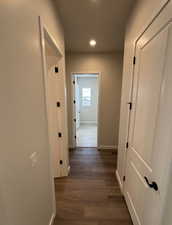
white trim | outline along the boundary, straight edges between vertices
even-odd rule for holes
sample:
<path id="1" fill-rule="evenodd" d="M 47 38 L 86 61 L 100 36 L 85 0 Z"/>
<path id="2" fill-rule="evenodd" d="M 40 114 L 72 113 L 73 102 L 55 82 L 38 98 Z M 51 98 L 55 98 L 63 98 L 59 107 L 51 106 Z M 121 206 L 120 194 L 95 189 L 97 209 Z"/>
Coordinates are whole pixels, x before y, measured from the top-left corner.
<path id="1" fill-rule="evenodd" d="M 116 176 L 120 189 L 123 195 L 123 187 L 119 174 L 117 169 L 115 172 Z"/>
<path id="2" fill-rule="evenodd" d="M 97 121 L 80 121 L 81 126 L 83 124 L 97 124 Z"/>
<path id="3" fill-rule="evenodd" d="M 43 22 L 41 18 L 39 16 L 40 33 L 41 51 L 42 55 L 43 73 L 44 91 L 45 93 L 44 97 L 46 108 L 46 118 L 48 126 L 47 130 L 48 130 L 49 141 L 50 155 L 52 169 L 53 173 L 53 177 L 58 177 L 67 176 L 68 166 L 68 156 L 67 141 L 66 137 L 67 127 L 65 123 L 58 123 L 58 127 L 63 133 L 64 131 L 64 136 L 59 143 L 59 155 L 57 159 L 58 160 L 63 160 L 63 166 L 56 164 L 56 166 L 53 162 L 53 157 L 54 157 L 53 153 L 53 149 L 51 149 L 50 141 L 49 126 L 49 105 L 48 100 L 49 98 L 47 81 L 48 73 L 46 51 L 46 44 L 47 42 L 56 53 L 56 56 L 57 60 L 55 64 L 58 63 L 60 67 L 62 67 L 60 79 L 61 79 L 59 83 L 57 84 L 63 83 L 63 94 L 62 91 L 59 95 L 59 96 L 64 102 L 64 107 L 58 112 L 62 121 L 66 121 L 66 115 L 67 117 L 66 110 L 66 103 L 65 82 L 65 75 L 63 70 L 64 64 L 64 55 L 61 51 L 55 40 L 46 27 Z"/>
<path id="4" fill-rule="evenodd" d="M 97 147 L 99 148 L 98 149 L 108 150 L 109 149 L 117 150 L 117 145 L 107 146 L 109 145 L 101 145 Z"/>
<path id="5" fill-rule="evenodd" d="M 102 87 L 102 76 L 100 72 L 97 74 L 99 75 L 98 78 L 98 101 L 97 116 L 97 146 L 101 145 L 100 144 L 100 115 L 101 101 Z"/>
<path id="6" fill-rule="evenodd" d="M 136 210 L 133 203 L 131 198 L 128 192 L 126 192 L 125 200 L 127 205 L 127 207 L 129 211 L 132 221 L 134 225 L 141 225 L 140 221 L 137 215 Z"/>
<path id="7" fill-rule="evenodd" d="M 55 214 L 53 213 L 50 220 L 49 225 L 53 225 L 54 224 Z"/>
<path id="8" fill-rule="evenodd" d="M 43 73 L 43 77 L 44 95 L 45 108 L 46 118 L 47 129 L 48 143 L 48 148 L 50 163 L 50 176 L 52 192 L 52 199 L 53 215 L 56 215 L 56 200 L 55 195 L 54 178 L 52 161 L 52 155 L 50 145 L 48 128 L 49 126 L 48 116 L 47 95 L 48 97 L 47 88 L 47 84 L 46 79 L 47 73 L 46 58 L 46 54 L 45 45 L 46 37 L 49 36 L 49 41 L 52 40 L 53 44 L 55 43 L 51 37 L 51 36 L 45 27 L 43 22 L 40 16 L 38 18 L 39 22 L 40 34 L 40 36 L 41 51 L 42 57 Z"/>
<path id="9" fill-rule="evenodd" d="M 100 106 L 101 100 L 100 102 L 101 96 L 101 80 L 102 80 L 101 76 L 101 72 L 89 71 L 85 71 L 87 72 L 81 71 L 83 72 L 71 72 L 71 88 L 72 94 L 71 92 L 72 100 L 71 98 L 72 102 L 72 122 L 71 120 L 72 124 L 72 145 L 76 147 L 80 147 L 78 146 L 76 146 L 76 139 L 74 139 L 74 136 L 77 134 L 73 132 L 76 132 L 75 125 L 73 121 L 73 120 L 75 117 L 75 111 L 73 106 L 74 94 L 73 82 L 75 79 L 75 75 L 77 76 L 79 74 L 81 76 L 85 74 L 90 75 L 88 74 L 97 75 L 98 85 L 98 100 L 97 117 L 97 146 L 99 146 L 100 138 Z"/>
<path id="10" fill-rule="evenodd" d="M 43 22 L 40 16 L 39 15 L 40 26 L 42 27 L 44 34 L 44 39 L 46 39 L 50 45 L 56 52 L 56 54 L 62 57 L 63 55 L 60 48 L 56 42 L 53 36 L 52 36 Z M 44 43 L 45 45 L 45 42 Z"/>
<path id="11" fill-rule="evenodd" d="M 82 146 L 78 146 L 75 148 L 84 148 L 85 149 L 90 148 L 93 149 L 91 148 L 98 149 L 97 146 L 85 146 L 87 147 Z"/>
<path id="12" fill-rule="evenodd" d="M 98 78 L 98 75 L 94 73 L 92 74 L 88 73 L 90 74 L 79 74 L 75 75 L 78 77 L 76 78 L 82 78 L 82 77 L 86 78 L 90 78 L 93 77 Z"/>
<path id="13" fill-rule="evenodd" d="M 159 2 L 159 4 L 157 3 L 156 7 L 152 14 L 145 24 L 140 31 L 139 33 L 138 31 L 139 34 L 136 38 L 134 42 L 135 42 L 136 45 L 136 43 L 147 29 L 152 23 L 156 18 L 162 10 L 168 3 L 169 2 L 171 1 L 169 0 L 161 0 L 163 1 Z"/>

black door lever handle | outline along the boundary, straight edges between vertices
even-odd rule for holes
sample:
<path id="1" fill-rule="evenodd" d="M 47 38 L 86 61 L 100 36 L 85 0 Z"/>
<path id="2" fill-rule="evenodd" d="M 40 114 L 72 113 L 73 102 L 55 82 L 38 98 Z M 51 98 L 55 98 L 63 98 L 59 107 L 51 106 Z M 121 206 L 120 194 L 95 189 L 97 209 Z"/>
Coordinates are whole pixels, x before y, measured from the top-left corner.
<path id="1" fill-rule="evenodd" d="M 144 178 L 146 182 L 149 187 L 155 189 L 153 190 L 158 191 L 158 187 L 157 183 L 153 181 L 152 183 L 149 183 L 149 181 L 147 177 L 145 176 Z"/>
<path id="2" fill-rule="evenodd" d="M 129 102 L 127 103 L 129 106 L 130 111 L 132 108 L 132 102 Z"/>

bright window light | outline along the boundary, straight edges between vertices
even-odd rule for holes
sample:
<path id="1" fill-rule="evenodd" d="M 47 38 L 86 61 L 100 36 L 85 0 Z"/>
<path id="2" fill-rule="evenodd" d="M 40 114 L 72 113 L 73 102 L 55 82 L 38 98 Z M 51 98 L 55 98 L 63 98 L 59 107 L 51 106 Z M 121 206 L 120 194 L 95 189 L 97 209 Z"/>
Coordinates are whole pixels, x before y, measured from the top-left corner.
<path id="1" fill-rule="evenodd" d="M 91 106 L 91 88 L 82 88 L 82 105 L 85 106 Z"/>

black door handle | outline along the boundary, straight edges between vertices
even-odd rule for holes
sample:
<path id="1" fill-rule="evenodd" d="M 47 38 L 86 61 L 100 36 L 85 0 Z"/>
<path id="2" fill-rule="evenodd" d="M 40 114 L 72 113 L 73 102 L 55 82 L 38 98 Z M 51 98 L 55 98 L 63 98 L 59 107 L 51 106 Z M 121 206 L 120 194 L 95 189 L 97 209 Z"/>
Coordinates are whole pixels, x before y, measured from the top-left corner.
<path id="1" fill-rule="evenodd" d="M 147 177 L 145 176 L 144 178 L 146 182 L 149 187 L 155 189 L 153 190 L 158 191 L 158 187 L 157 183 L 153 181 L 152 183 L 149 183 L 149 181 Z"/>
<path id="2" fill-rule="evenodd" d="M 132 108 L 132 102 L 129 102 L 127 103 L 129 106 L 130 111 Z"/>

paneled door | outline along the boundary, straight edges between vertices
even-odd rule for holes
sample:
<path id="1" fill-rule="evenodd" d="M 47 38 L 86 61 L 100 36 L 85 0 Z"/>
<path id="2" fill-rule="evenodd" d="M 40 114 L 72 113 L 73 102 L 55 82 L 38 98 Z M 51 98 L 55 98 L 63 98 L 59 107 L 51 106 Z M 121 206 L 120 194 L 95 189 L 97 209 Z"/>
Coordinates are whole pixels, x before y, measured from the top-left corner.
<path id="1" fill-rule="evenodd" d="M 75 75 L 76 74 L 72 74 L 71 80 L 72 84 L 71 86 L 72 96 L 71 94 L 72 98 L 72 119 L 71 117 L 72 121 L 72 148 L 75 148 L 76 146 L 76 130 L 77 132 L 76 125 L 76 120 L 77 122 L 76 117 L 77 117 L 76 102 L 76 85 L 77 79 Z"/>
<path id="2" fill-rule="evenodd" d="M 59 112 L 59 107 L 57 107 L 57 102 L 59 98 L 58 94 L 58 90 L 57 75 L 54 70 L 55 66 L 49 65 L 52 67 L 48 68 L 47 75 L 47 95 L 48 93 L 47 100 L 48 111 L 49 131 L 49 135 L 51 151 L 52 155 L 53 167 L 53 171 L 54 177 L 60 177 L 61 175 L 61 170 L 59 160 L 60 162 L 61 156 L 61 140 L 58 136 L 58 132 L 61 132 L 60 127 L 61 129 L 61 127 L 59 123 L 60 120 L 59 115 L 60 117 L 58 110 Z M 47 61 L 51 61 L 52 60 L 53 62 L 57 59 L 54 57 L 47 57 Z M 60 105 L 60 100 L 59 103 Z"/>
<path id="3" fill-rule="evenodd" d="M 160 225 L 164 211 L 165 197 L 168 180 L 168 176 L 171 157 L 172 133 L 172 21 L 172 4 L 170 2 L 138 40 L 136 46 L 136 62 L 134 74 L 134 81 L 132 97 L 133 106 L 131 114 L 131 118 L 129 136 L 129 146 L 127 154 L 126 177 L 124 188 L 124 193 L 134 224 L 135 225 Z"/>
<path id="4" fill-rule="evenodd" d="M 75 77 L 75 102 L 76 108 L 75 106 L 76 110 L 75 108 L 76 112 L 76 128 L 77 130 L 80 126 L 80 99 L 78 80 L 76 76 Z"/>

